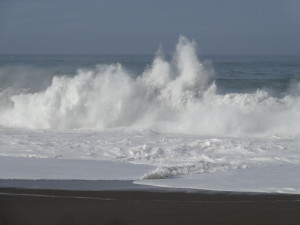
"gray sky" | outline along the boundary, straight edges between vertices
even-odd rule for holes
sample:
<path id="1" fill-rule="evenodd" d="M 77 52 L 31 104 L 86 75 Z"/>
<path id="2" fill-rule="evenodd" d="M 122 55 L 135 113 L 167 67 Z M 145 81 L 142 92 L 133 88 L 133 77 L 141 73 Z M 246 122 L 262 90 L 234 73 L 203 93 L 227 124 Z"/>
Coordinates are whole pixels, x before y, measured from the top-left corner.
<path id="1" fill-rule="evenodd" d="M 80 54 L 154 53 L 161 43 L 166 52 L 171 52 L 180 34 L 197 41 L 200 54 L 300 54 L 300 0 L 151 0 L 32 0 L 0 0 L 0 54 L 11 53 L 40 53 L 53 54 L 57 53 Z"/>

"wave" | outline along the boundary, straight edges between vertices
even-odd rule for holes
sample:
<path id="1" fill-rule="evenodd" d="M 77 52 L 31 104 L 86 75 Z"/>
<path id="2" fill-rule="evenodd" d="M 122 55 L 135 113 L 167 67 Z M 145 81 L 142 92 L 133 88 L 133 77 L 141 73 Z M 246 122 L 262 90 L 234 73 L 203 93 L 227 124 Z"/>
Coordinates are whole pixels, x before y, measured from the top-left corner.
<path id="1" fill-rule="evenodd" d="M 171 60 L 166 60 L 162 53 L 158 52 L 151 65 L 138 77 L 131 74 L 120 64 L 98 65 L 93 69 L 79 69 L 75 76 L 57 76 L 53 77 L 51 85 L 41 91 L 33 92 L 8 89 L 0 90 L 0 125 L 10 127 L 22 127 L 34 129 L 94 129 L 105 130 L 115 128 L 149 129 L 161 132 L 174 132 L 198 134 L 238 135 L 249 134 L 282 134 L 291 135 L 300 133 L 300 100 L 299 96 L 300 84 L 294 84 L 293 94 L 287 94 L 282 97 L 275 97 L 263 89 L 252 93 L 231 93 L 221 94 L 217 92 L 218 88 L 213 80 L 214 71 L 210 61 L 200 61 L 196 53 L 196 43 L 181 36 Z"/>
<path id="2" fill-rule="evenodd" d="M 141 179 L 149 180 L 150 179 L 162 179 L 177 176 L 199 173 L 210 173 L 223 170 L 234 169 L 245 169 L 248 167 L 245 165 L 241 165 L 229 164 L 210 162 L 201 161 L 191 165 L 175 166 L 169 166 L 158 167 L 152 171 L 149 172 L 142 176 Z"/>

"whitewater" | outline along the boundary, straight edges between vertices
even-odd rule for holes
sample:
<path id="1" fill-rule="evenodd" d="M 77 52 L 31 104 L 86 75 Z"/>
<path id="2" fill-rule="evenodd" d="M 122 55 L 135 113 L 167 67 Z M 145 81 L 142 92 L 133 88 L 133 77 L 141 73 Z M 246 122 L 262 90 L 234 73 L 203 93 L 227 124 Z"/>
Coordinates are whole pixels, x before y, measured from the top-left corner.
<path id="1" fill-rule="evenodd" d="M 19 75 L 7 82 L 7 67 L 0 66 L 0 76 L 2 83 L 0 89 L 0 179 L 33 179 L 132 180 L 137 184 L 142 184 L 166 187 L 187 188 L 229 191 L 300 193 L 300 83 L 296 80 L 291 81 L 285 90 L 279 93 L 266 88 L 258 88 L 252 91 L 224 91 L 218 84 L 214 67 L 212 61 L 198 59 L 196 42 L 181 36 L 171 57 L 163 55 L 162 50 L 158 50 L 152 62 L 140 74 L 136 74 L 121 63 L 103 63 L 87 68 L 78 68 L 75 74 L 57 74 L 49 76 L 43 71 L 31 68 L 31 74 L 45 74 L 38 77 L 41 81 L 29 76 L 21 80 L 31 83 L 33 87 L 25 88 L 20 85 L 21 70 L 15 70 Z"/>

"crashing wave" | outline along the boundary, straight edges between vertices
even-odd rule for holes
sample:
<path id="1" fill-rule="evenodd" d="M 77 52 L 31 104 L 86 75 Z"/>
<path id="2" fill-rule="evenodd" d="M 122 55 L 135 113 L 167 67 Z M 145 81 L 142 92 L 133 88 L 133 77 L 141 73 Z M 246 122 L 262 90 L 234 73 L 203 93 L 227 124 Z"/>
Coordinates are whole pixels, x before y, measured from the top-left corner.
<path id="1" fill-rule="evenodd" d="M 79 69 L 76 76 L 54 76 L 51 85 L 44 90 L 32 93 L 24 92 L 6 95 L 1 94 L 0 109 L 0 125 L 12 127 L 23 127 L 37 129 L 94 129 L 105 130 L 113 128 L 148 129 L 160 132 L 174 132 L 198 134 L 238 135 L 243 134 L 298 134 L 300 130 L 300 99 L 298 94 L 289 95 L 279 98 L 271 96 L 268 92 L 261 90 L 251 93 L 236 93 L 218 94 L 217 87 L 213 81 L 214 70 L 209 62 L 199 60 L 196 51 L 196 43 L 184 37 L 180 37 L 174 54 L 170 61 L 166 60 L 162 54 L 157 54 L 152 64 L 138 77 L 131 75 L 121 64 L 98 65 L 92 70 Z"/>

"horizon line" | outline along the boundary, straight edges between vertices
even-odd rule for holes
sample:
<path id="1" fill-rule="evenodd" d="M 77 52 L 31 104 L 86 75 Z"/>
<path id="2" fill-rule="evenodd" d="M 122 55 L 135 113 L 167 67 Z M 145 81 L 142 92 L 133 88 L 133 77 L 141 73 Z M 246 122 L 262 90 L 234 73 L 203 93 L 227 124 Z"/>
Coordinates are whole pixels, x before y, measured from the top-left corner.
<path id="1" fill-rule="evenodd" d="M 154 56 L 157 54 L 153 53 L 0 53 L 0 56 L 51 56 L 121 56 L 130 55 L 135 56 L 133 55 L 139 56 L 137 55 L 150 56 Z M 254 53 L 249 54 L 223 53 L 202 53 L 196 55 L 201 56 L 300 56 L 300 52 L 299 54 L 284 54 L 286 53 L 280 54 L 272 54 L 258 53 L 252 54 Z M 166 56 L 170 56 L 174 54 L 172 53 L 165 53 Z"/>

